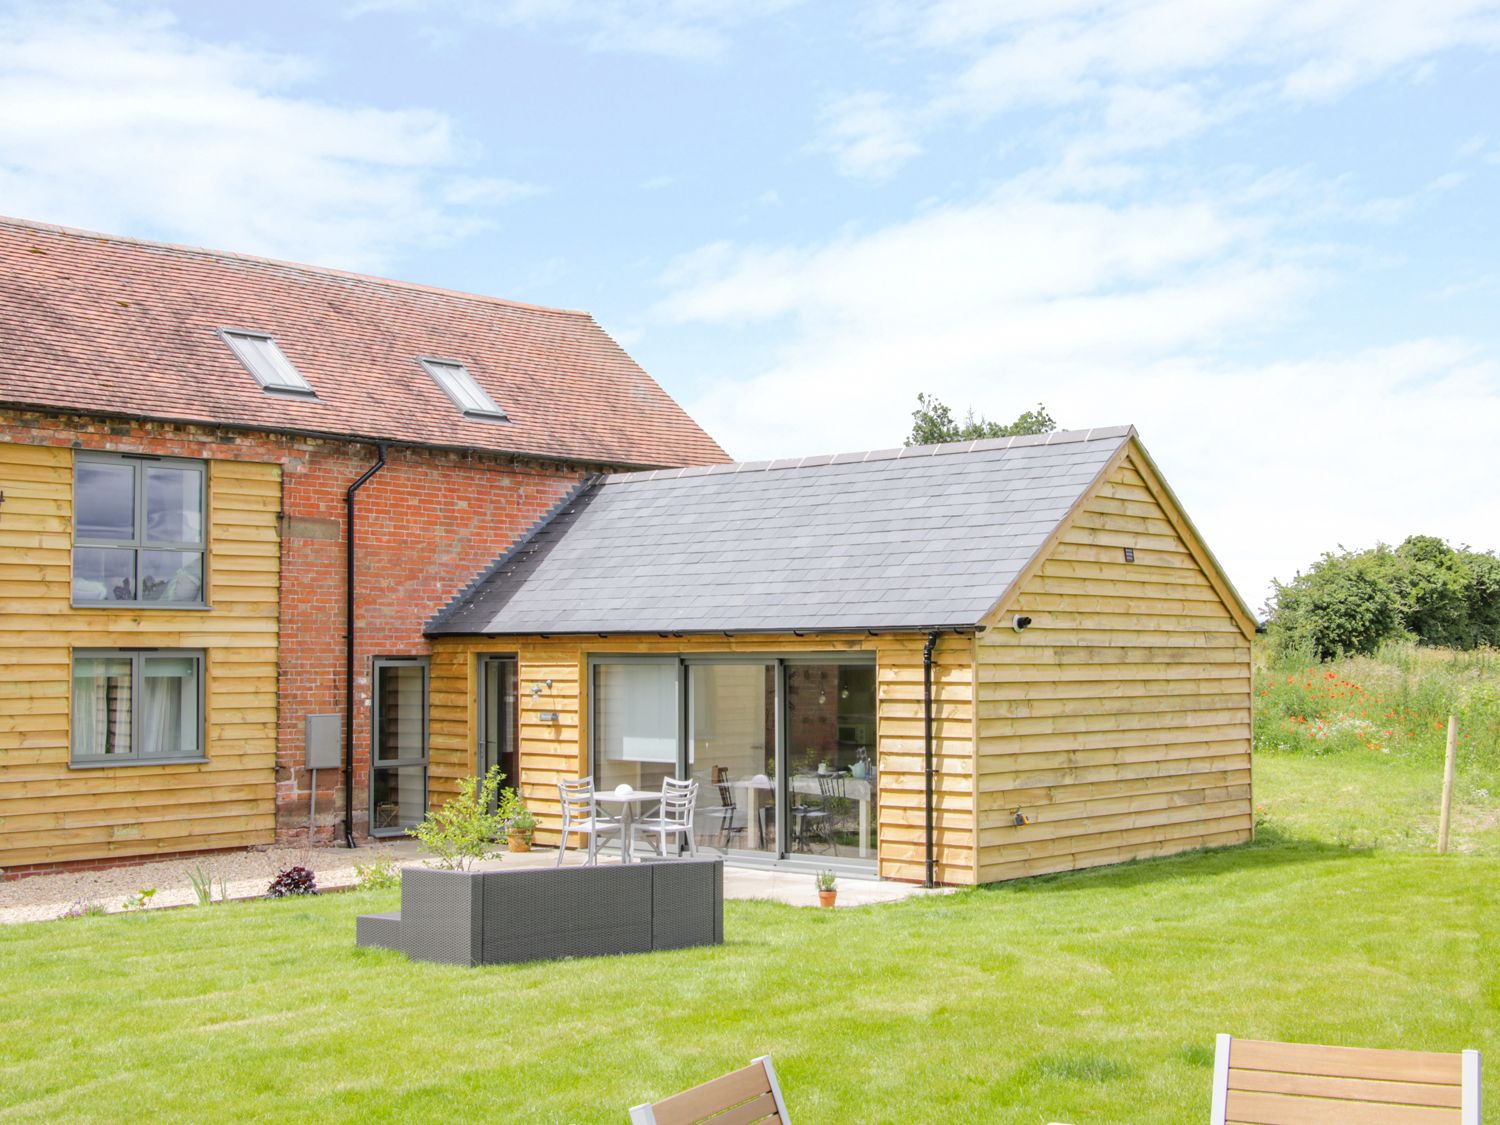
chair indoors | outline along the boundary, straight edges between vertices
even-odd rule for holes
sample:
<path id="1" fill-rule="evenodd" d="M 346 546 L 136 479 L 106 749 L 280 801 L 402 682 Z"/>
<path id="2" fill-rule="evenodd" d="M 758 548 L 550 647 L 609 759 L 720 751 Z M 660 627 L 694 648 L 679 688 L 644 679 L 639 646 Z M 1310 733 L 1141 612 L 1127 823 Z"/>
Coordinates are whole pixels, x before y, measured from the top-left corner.
<path id="1" fill-rule="evenodd" d="M 652 815 L 635 820 L 632 826 L 633 832 L 647 837 L 661 856 L 675 855 L 680 850 L 677 845 L 678 838 L 685 839 L 689 854 L 697 857 L 697 845 L 694 829 L 694 817 L 699 786 L 698 781 L 664 778 L 662 784 L 662 797 L 659 805 Z M 673 852 L 668 852 L 668 839 L 673 840 Z"/>
<path id="2" fill-rule="evenodd" d="M 592 776 L 584 778 L 557 782 L 563 819 L 561 840 L 558 849 L 557 866 L 562 866 L 571 835 L 577 833 L 587 836 L 587 864 L 597 864 L 599 841 L 612 835 L 620 838 L 623 853 L 622 822 L 616 818 L 600 814 L 597 807 Z"/>
<path id="3" fill-rule="evenodd" d="M 717 808 L 706 810 L 707 814 L 718 819 L 717 833 L 719 849 L 727 849 L 730 840 L 736 833 L 743 834 L 748 830 L 746 824 L 736 824 L 738 809 L 733 786 L 729 781 L 728 768 L 722 765 L 715 765 L 711 774 L 711 782 L 717 789 L 721 803 Z"/>

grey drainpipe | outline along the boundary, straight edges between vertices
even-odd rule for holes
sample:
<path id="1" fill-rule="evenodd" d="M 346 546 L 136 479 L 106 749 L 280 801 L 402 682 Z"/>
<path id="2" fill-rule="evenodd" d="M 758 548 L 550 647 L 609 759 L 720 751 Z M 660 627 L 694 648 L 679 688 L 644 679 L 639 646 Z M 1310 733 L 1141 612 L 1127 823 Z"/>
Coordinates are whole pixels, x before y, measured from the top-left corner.
<path id="1" fill-rule="evenodd" d="M 346 640 L 344 784 L 345 811 L 343 824 L 346 847 L 355 848 L 352 826 L 355 710 L 355 624 L 356 616 L 355 565 L 356 561 L 355 538 L 356 492 L 386 465 L 386 444 L 378 443 L 378 460 L 348 487 L 346 493 Z"/>
<path id="2" fill-rule="evenodd" d="M 932 695 L 933 653 L 938 640 L 939 632 L 931 631 L 927 636 L 923 651 L 923 715 L 924 749 L 925 837 L 925 887 L 930 888 L 935 885 L 934 818 L 934 752 Z"/>

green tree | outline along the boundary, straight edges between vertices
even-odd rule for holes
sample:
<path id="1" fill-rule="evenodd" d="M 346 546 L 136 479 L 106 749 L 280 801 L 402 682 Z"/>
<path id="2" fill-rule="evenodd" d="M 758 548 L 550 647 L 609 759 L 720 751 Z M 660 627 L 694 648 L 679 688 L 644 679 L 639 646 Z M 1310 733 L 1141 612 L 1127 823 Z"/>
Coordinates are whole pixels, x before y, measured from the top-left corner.
<path id="1" fill-rule="evenodd" d="M 1057 426 L 1042 403 L 1038 403 L 1036 409 L 1023 412 L 1014 422 L 1007 424 L 990 421 L 967 408 L 963 421 L 957 421 L 949 407 L 934 396 L 918 393 L 919 407 L 913 413 L 913 427 L 905 442 L 907 446 L 1046 433 L 1056 430 Z"/>
<path id="2" fill-rule="evenodd" d="M 1399 601 L 1391 579 L 1389 563 L 1374 552 L 1325 554 L 1304 573 L 1297 574 L 1290 583 L 1274 582 L 1270 631 L 1274 646 L 1284 652 L 1304 651 L 1321 660 L 1352 653 L 1372 653 L 1380 643 L 1400 630 Z"/>
<path id="3" fill-rule="evenodd" d="M 1421 644 L 1467 650 L 1482 646 L 1500 646 L 1500 560 L 1492 553 L 1453 547 L 1437 537 L 1416 534 L 1393 549 L 1383 544 L 1358 552 L 1328 553 L 1289 583 L 1277 583 L 1268 609 L 1273 640 L 1282 651 L 1307 651 L 1320 660 L 1343 653 L 1369 653 L 1384 640 L 1408 633 Z"/>

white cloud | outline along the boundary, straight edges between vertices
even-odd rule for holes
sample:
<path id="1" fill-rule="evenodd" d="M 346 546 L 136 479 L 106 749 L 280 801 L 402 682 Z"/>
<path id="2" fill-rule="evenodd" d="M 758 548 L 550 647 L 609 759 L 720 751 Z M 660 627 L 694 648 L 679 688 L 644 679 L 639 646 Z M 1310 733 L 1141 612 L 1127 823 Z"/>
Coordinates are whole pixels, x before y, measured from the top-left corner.
<path id="1" fill-rule="evenodd" d="M 902 164 L 922 150 L 913 138 L 909 123 L 891 107 L 889 97 L 879 92 L 862 92 L 839 98 L 827 106 L 823 114 L 824 130 L 815 148 L 834 154 L 839 171 L 844 175 L 882 178 L 891 174 Z"/>
<path id="2" fill-rule="evenodd" d="M 906 105 L 879 104 L 884 118 L 901 123 L 901 141 L 915 151 L 923 131 L 961 120 L 971 123 L 1025 108 L 1040 108 L 1055 115 L 1038 135 L 1057 142 L 1080 172 L 1091 161 L 1134 150 L 1160 148 L 1269 105 L 1334 99 L 1360 85 L 1395 75 L 1416 82 L 1430 78 L 1437 54 L 1457 47 L 1500 48 L 1500 4 L 1492 0 L 1247 0 L 1023 0 L 1001 4 L 986 0 L 932 0 L 923 4 L 903 2 L 878 7 L 877 33 L 907 57 L 915 46 L 934 52 L 929 97 Z M 842 160 L 844 149 L 823 144 Z"/>
<path id="3" fill-rule="evenodd" d="M 60 9 L 35 8 L 0 20 L 0 207 L 4 213 L 121 233 L 135 233 L 364 269 L 380 269 L 406 247 L 450 242 L 487 225 L 489 210 L 537 191 L 533 185 L 466 174 L 466 149 L 447 116 L 423 109 L 387 110 L 325 102 L 296 92 L 315 72 L 303 58 L 192 39 L 165 14 L 95 5 Z"/>
<path id="4" fill-rule="evenodd" d="M 1014 184 L 975 204 L 940 208 L 892 227 L 807 246 L 743 248 L 718 243 L 681 258 L 666 279 L 670 291 L 657 312 L 664 319 L 784 331 L 781 352 L 749 379 L 719 379 L 687 407 L 736 456 L 751 458 L 898 445 L 919 390 L 997 418 L 1012 417 L 1040 399 L 1065 426 L 1134 424 L 1247 597 L 1258 605 L 1272 576 L 1286 577 L 1335 543 L 1363 544 L 1421 531 L 1492 546 L 1500 517 L 1500 492 L 1454 484 L 1490 479 L 1495 469 L 1492 434 L 1500 431 L 1500 364 L 1461 340 L 1421 339 L 1348 353 L 1258 365 L 1235 359 L 1235 346 L 1292 323 L 1326 279 L 1278 231 L 1235 200 L 1192 199 L 1118 207 L 1042 194 Z"/>
<path id="5" fill-rule="evenodd" d="M 795 4 L 801 0 L 357 0 L 343 9 L 351 17 L 391 11 L 438 15 L 501 26 L 554 30 L 596 51 L 640 53 L 695 60 L 714 60 L 729 50 L 731 30 L 749 21 L 766 17 Z M 437 28 L 426 37 L 438 45 L 455 41 L 451 28 Z"/>

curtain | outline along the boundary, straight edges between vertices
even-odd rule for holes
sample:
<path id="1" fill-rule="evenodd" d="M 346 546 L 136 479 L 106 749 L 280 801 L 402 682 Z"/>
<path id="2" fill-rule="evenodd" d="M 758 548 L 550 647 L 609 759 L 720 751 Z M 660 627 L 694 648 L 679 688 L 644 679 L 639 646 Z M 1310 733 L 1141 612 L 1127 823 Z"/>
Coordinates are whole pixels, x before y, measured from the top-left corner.
<path id="1" fill-rule="evenodd" d="M 146 657 L 143 670 L 142 727 L 140 753 L 144 756 L 182 756 L 197 753 L 197 660 L 191 657 Z"/>
<path id="2" fill-rule="evenodd" d="M 132 674 L 130 659 L 117 657 L 81 657 L 76 659 L 73 679 L 72 746 L 75 757 L 97 757 L 129 753 L 131 744 Z"/>
<path id="3" fill-rule="evenodd" d="M 677 666 L 673 664 L 621 663 L 596 665 L 597 687 L 595 721 L 599 748 L 602 760 L 648 762 L 675 765 L 677 756 L 678 718 L 677 699 Z"/>

